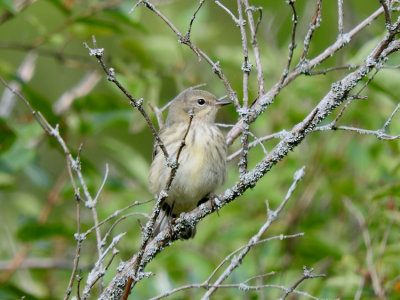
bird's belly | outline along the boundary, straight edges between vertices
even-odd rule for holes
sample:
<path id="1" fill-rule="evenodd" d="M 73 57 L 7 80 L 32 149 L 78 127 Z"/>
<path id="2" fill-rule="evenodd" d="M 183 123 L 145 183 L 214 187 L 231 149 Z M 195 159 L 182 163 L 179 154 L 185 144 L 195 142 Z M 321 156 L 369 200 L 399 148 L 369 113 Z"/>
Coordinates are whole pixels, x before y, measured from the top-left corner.
<path id="1" fill-rule="evenodd" d="M 168 202 L 174 206 L 174 214 L 193 209 L 197 205 L 199 201 L 217 188 L 223 183 L 225 176 L 225 151 L 225 147 L 219 150 L 209 135 L 204 135 L 199 137 L 199 132 L 194 143 L 190 143 L 192 136 L 188 134 L 186 146 L 182 150 L 176 175 L 172 183 L 169 193 Z"/>

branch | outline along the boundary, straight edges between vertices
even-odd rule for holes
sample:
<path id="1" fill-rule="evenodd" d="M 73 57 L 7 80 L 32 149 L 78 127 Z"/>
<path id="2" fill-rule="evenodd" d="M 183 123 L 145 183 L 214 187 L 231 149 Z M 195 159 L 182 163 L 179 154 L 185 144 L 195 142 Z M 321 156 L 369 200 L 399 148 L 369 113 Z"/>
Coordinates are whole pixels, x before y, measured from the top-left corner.
<path id="1" fill-rule="evenodd" d="M 261 21 L 262 15 L 262 8 L 255 8 L 250 6 L 248 0 L 241 0 L 244 4 L 247 15 L 248 23 L 250 29 L 251 37 L 251 43 L 255 58 L 255 63 L 257 72 L 258 90 L 258 94 L 257 98 L 264 94 L 264 76 L 261 61 L 260 53 L 257 38 L 257 28 Z M 255 24 L 253 16 L 254 11 L 260 11 L 260 17 L 257 22 L 257 24 Z"/>
<path id="2" fill-rule="evenodd" d="M 298 183 L 305 175 L 305 166 L 297 171 L 294 175 L 294 181 L 289 189 L 285 198 L 280 205 L 275 211 L 271 210 L 267 201 L 267 220 L 265 224 L 259 229 L 258 233 L 251 238 L 244 249 L 236 256 L 232 259 L 230 264 L 214 283 L 214 285 L 220 285 L 241 263 L 244 258 L 250 250 L 261 238 L 261 237 L 269 227 L 277 218 L 279 214 L 290 198 Z M 208 299 L 216 291 L 216 287 L 212 287 L 206 292 L 202 298 L 202 300 Z"/>
<path id="3" fill-rule="evenodd" d="M 228 80 L 225 76 L 221 69 L 219 61 L 215 62 L 204 52 L 194 44 L 191 41 L 188 37 L 182 34 L 169 19 L 158 10 L 150 1 L 146 0 L 140 0 L 137 4 L 142 4 L 146 7 L 152 11 L 165 22 L 170 29 L 176 34 L 180 42 L 188 46 L 196 55 L 205 59 L 209 63 L 212 68 L 213 72 L 218 76 L 223 83 L 228 93 L 229 98 L 233 101 L 234 104 L 237 109 L 240 107 L 236 93 L 232 88 Z"/>
<path id="4" fill-rule="evenodd" d="M 303 64 L 299 65 L 289 73 L 282 84 L 277 83 L 265 94 L 256 100 L 251 106 L 251 112 L 250 123 L 254 122 L 260 114 L 264 112 L 268 106 L 272 104 L 282 88 L 286 86 L 295 79 L 302 74 L 307 74 L 316 66 L 320 64 L 335 53 L 345 45 L 360 31 L 367 26 L 380 15 L 384 12 L 382 6 L 350 31 L 337 39 L 332 45 L 327 48 L 320 54 L 316 57 L 308 61 L 304 61 Z M 227 144 L 231 145 L 235 139 L 239 136 L 244 129 L 244 121 L 240 120 L 228 133 L 226 137 Z M 390 41 L 394 38 L 391 35 Z"/>
<path id="5" fill-rule="evenodd" d="M 94 34 L 92 37 L 94 49 L 90 48 L 86 43 L 84 43 L 85 47 L 89 50 L 89 56 L 95 56 L 101 65 L 103 69 L 107 76 L 107 79 L 115 84 L 125 95 L 130 101 L 131 106 L 137 108 L 138 110 L 146 120 L 148 127 L 149 127 L 156 142 L 164 154 L 167 161 L 169 157 L 168 152 L 160 138 L 157 133 L 157 131 L 154 126 L 142 105 L 143 103 L 143 99 L 136 100 L 121 84 L 117 79 L 113 68 L 107 68 L 104 62 L 103 58 L 104 48 L 97 48 L 97 44 Z"/>
<path id="6" fill-rule="evenodd" d="M 158 200 L 154 207 L 152 215 L 150 219 L 146 224 L 146 226 L 142 233 L 142 243 L 134 262 L 133 269 L 133 275 L 129 277 L 126 285 L 124 291 L 122 299 L 125 300 L 127 299 L 132 288 L 143 276 L 138 277 L 138 273 L 144 268 L 143 263 L 143 259 L 144 251 L 151 240 L 153 236 L 154 229 L 154 225 L 159 215 L 162 205 L 168 197 L 168 192 L 171 186 L 172 182 L 175 177 L 177 170 L 179 166 L 179 160 L 181 153 L 183 149 L 186 144 L 186 138 L 188 134 L 191 127 L 192 122 L 194 115 L 193 111 L 189 111 L 189 120 L 187 128 L 181 141 L 176 157 L 175 161 L 172 165 L 170 175 L 166 184 L 165 189 L 160 192 L 158 196 Z"/>
<path id="7" fill-rule="evenodd" d="M 321 122 L 338 106 L 342 103 L 348 94 L 380 61 L 380 55 L 393 38 L 394 35 L 387 35 L 370 54 L 364 63 L 355 71 L 349 74 L 341 80 L 333 84 L 332 88 L 309 115 L 301 122 L 294 126 L 292 130 L 287 132 L 280 142 L 270 151 L 268 155 L 251 170 L 231 187 L 217 197 L 206 202 L 189 212 L 181 214 L 179 220 L 174 224 L 169 233 L 165 230 L 161 233 L 153 240 L 149 242 L 143 252 L 141 269 L 158 254 L 163 249 L 169 245 L 186 228 L 187 224 L 193 226 L 206 216 L 211 213 L 219 209 L 243 194 L 247 189 L 255 186 L 259 179 L 261 179 L 275 164 L 281 160 L 291 151 Z M 118 299 L 123 293 L 124 287 L 120 289 L 128 280 L 135 264 L 136 256 L 135 256 L 121 268 L 121 272 L 116 275 L 101 295 L 101 299 L 109 299 L 112 293 Z M 143 278 L 142 274 L 138 279 Z"/>
<path id="8" fill-rule="evenodd" d="M 313 268 L 312 267 L 309 271 L 304 265 L 303 267 L 303 274 L 301 278 L 296 282 L 293 285 L 293 286 L 286 291 L 285 294 L 282 299 L 286 299 L 288 295 L 295 291 L 295 290 L 301 282 L 302 282 L 307 279 L 309 279 L 321 277 L 326 277 L 326 275 L 325 274 L 315 275 L 312 274 L 313 270 Z"/>

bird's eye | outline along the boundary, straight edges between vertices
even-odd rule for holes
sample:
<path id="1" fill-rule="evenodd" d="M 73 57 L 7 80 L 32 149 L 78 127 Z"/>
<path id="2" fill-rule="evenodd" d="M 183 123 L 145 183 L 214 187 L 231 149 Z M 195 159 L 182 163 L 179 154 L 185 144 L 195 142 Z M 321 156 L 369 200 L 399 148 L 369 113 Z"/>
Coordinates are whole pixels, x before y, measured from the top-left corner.
<path id="1" fill-rule="evenodd" d="M 198 99 L 197 102 L 198 104 L 202 106 L 203 105 L 207 102 L 205 100 L 201 98 L 202 99 Z"/>

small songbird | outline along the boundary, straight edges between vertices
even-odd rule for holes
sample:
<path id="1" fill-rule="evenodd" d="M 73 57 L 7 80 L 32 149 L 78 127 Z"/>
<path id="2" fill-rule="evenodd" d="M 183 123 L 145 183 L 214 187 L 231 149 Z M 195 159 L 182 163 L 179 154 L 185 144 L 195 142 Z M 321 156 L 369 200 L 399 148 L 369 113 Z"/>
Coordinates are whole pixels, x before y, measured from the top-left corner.
<path id="1" fill-rule="evenodd" d="M 179 165 L 170 187 L 166 201 L 162 206 L 162 210 L 155 225 L 154 235 L 165 228 L 170 223 L 172 218 L 177 217 L 180 213 L 192 210 L 211 193 L 224 183 L 226 176 L 226 166 L 227 146 L 224 136 L 215 123 L 216 114 L 220 107 L 232 103 L 228 101 L 220 101 L 212 94 L 206 91 L 190 88 L 185 90 L 172 100 L 165 125 L 159 130 L 159 136 L 165 146 L 170 157 L 175 160 L 180 147 Z M 148 178 L 151 192 L 158 194 L 165 189 L 171 173 L 171 168 L 167 164 L 164 154 L 156 143 L 153 153 L 153 159 Z M 186 239 L 194 237 L 195 227 L 180 238 Z M 180 146 L 187 131 L 184 146 Z M 189 127 L 190 115 L 192 119 Z"/>

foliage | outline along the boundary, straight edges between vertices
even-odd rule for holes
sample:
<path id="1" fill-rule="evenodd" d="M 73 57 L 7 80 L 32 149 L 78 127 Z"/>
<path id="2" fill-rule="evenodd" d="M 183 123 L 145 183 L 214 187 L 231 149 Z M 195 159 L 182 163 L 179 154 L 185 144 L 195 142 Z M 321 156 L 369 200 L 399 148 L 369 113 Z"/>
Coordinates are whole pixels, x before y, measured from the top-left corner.
<path id="1" fill-rule="evenodd" d="M 398 140 L 380 141 L 374 136 L 339 130 L 315 132 L 241 197 L 200 223 L 195 240 L 179 241 L 159 254 L 145 269 L 157 275 L 141 281 L 135 288 L 136 299 L 146 299 L 182 285 L 203 282 L 226 255 L 246 243 L 267 219 L 265 200 L 274 209 L 281 203 L 297 169 L 306 166 L 306 175 L 278 219 L 264 236 L 288 235 L 304 232 L 304 237 L 272 241 L 255 247 L 226 283 L 240 283 L 255 275 L 275 271 L 277 275 L 255 280 L 255 284 L 276 284 L 290 287 L 302 276 L 302 266 L 313 267 L 318 274 L 325 273 L 327 277 L 304 281 L 298 289 L 320 298 L 352 299 L 361 285 L 363 299 L 375 299 L 363 233 L 368 228 L 374 265 L 388 299 L 400 299 L 399 225 L 400 169 Z M 177 42 L 177 38 L 155 14 L 141 6 L 129 14 L 133 4 L 129 1 L 38 1 L 21 9 L 9 0 L 0 1 L 0 76 L 15 84 L 36 110 L 40 111 L 52 125 L 59 124 L 60 133 L 75 156 L 82 143 L 81 160 L 82 172 L 91 193 L 95 195 L 103 179 L 106 162 L 110 170 L 97 207 L 100 221 L 135 201 L 144 201 L 154 197 L 148 192 L 147 177 L 153 144 L 153 138 L 143 119 L 114 85 L 108 82 L 95 58 L 89 56 L 83 44 L 96 36 L 99 47 L 104 48 L 106 63 L 114 68 L 118 79 L 135 97 L 144 99 L 144 108 L 150 113 L 150 105 L 161 107 L 185 88 L 205 82 L 207 90 L 219 96 L 226 95 L 226 89 L 203 59 L 199 59 L 187 46 Z M 0 121 L 0 219 L 2 223 L 0 250 L 2 272 L 0 276 L 0 298 L 58 299 L 65 294 L 75 254 L 76 204 L 63 151 L 57 141 L 47 136 L 20 100 L 16 99 L 9 113 L 2 113 Z M 242 52 L 240 32 L 229 15 L 212 1 L 206 1 L 195 20 L 191 36 L 194 42 L 214 60 L 218 60 L 233 88 L 242 98 Z M 304 118 L 331 88 L 331 84 L 351 71 L 346 69 L 313 76 L 304 76 L 282 91 L 265 113 L 249 128 L 258 137 L 285 129 L 289 130 Z M 292 11 L 285 1 L 251 1 L 254 6 L 263 6 L 263 17 L 258 34 L 266 88 L 271 88 L 279 79 L 286 63 L 292 23 Z M 398 67 L 379 72 L 363 92 L 369 99 L 353 101 L 338 124 L 374 130 L 381 128 L 399 102 L 398 84 L 400 80 Z M 319 66 L 320 70 L 347 62 L 359 64 L 383 36 L 385 19 L 382 14 L 378 20 L 357 35 L 353 42 Z M 126 233 L 117 246 L 120 252 L 103 279 L 106 284 L 112 279 L 119 260 L 128 260 L 139 248 L 141 237 L 136 215 L 125 219 L 114 228 L 112 234 Z M 323 4 L 321 27 L 315 31 L 309 54 L 312 58 L 336 40 L 330 34 L 337 21 L 337 1 L 328 1 Z M 160 1 L 156 5 L 184 33 L 199 1 Z M 345 1 L 345 29 L 352 28 L 379 7 L 379 1 Z M 215 299 L 274 299 L 282 296 L 282 291 L 274 289 L 251 291 L 228 288 L 218 290 Z M 93 231 L 84 242 L 81 254 L 82 286 L 88 275 L 88 270 L 96 261 L 96 239 Z M 314 13 L 316 1 L 296 2 L 299 20 L 297 34 L 304 37 Z M 66 97 L 88 74 L 94 74 L 92 87 L 76 97 L 63 109 Z M 205 291 L 201 289 L 191 289 L 172 295 L 172 299 L 198 299 Z M 265 156 L 260 146 L 249 150 L 249 170 Z M 220 112 L 219 121 L 234 124 L 238 119 L 233 107 Z M 89 209 L 82 207 L 81 225 L 84 232 L 94 225 Z M 237 160 L 230 162 L 229 178 L 224 187 L 229 187 L 238 179 Z M 3 267 L 22 256 L 26 263 L 10 273 Z M 365 218 L 365 228 L 360 225 L 346 201 L 350 201 Z M 256 74 L 253 70 L 248 98 L 253 99 L 257 96 Z M 400 134 L 399 115 L 395 115 L 387 133 Z M 128 210 L 150 213 L 154 202 Z M 22 63 L 30 64 L 32 76 L 20 73 Z M 302 41 L 299 37 L 293 60 L 301 57 Z M 400 64 L 400 57 L 396 52 L 387 63 L 393 66 Z M 231 154 L 241 147 L 239 138 L 230 149 Z M 267 151 L 275 147 L 276 139 L 265 143 Z M 226 5 L 236 13 L 236 3 L 227 1 Z M 340 108 L 325 123 L 334 120 Z M 101 229 L 104 235 L 111 223 Z"/>

